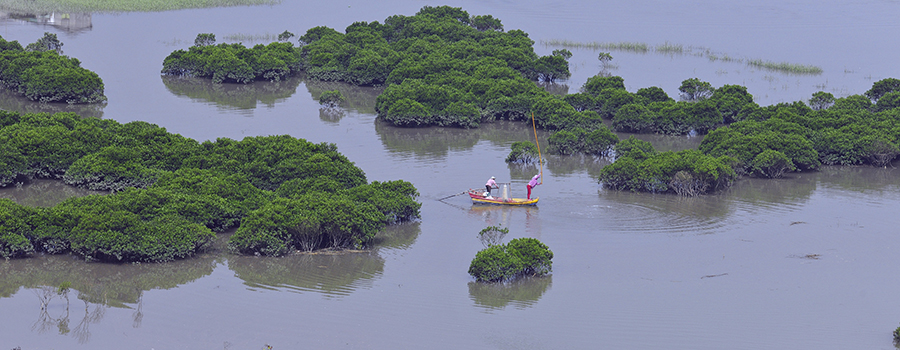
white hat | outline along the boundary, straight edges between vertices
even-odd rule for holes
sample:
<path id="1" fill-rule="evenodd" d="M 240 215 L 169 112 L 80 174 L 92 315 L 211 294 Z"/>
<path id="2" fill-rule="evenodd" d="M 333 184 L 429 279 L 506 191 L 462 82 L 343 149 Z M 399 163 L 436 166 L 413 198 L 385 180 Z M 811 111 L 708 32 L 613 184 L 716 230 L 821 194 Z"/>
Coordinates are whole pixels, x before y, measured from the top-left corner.
<path id="1" fill-rule="evenodd" d="M 495 179 L 494 175 L 493 177 L 492 175 L 491 179 Z"/>

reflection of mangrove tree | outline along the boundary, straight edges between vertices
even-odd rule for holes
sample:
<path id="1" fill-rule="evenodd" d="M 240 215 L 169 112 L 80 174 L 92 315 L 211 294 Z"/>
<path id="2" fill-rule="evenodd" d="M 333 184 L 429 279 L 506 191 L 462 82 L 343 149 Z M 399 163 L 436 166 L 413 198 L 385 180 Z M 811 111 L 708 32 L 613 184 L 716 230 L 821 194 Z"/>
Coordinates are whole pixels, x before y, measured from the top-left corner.
<path id="1" fill-rule="evenodd" d="M 373 244 L 376 248 L 399 249 L 401 250 L 409 248 L 416 240 L 421 231 L 420 226 L 420 222 L 405 222 L 400 224 L 388 226 L 378 233 L 373 240 Z"/>
<path id="2" fill-rule="evenodd" d="M 523 309 L 533 306 L 543 295 L 550 287 L 552 283 L 552 276 L 544 276 L 542 277 L 526 278 L 503 284 L 492 283 L 494 284 L 474 282 L 468 282 L 469 295 L 476 305 L 490 309 L 501 309 L 510 304 L 519 309 Z"/>
<path id="3" fill-rule="evenodd" d="M 111 265 L 87 264 L 67 256 L 46 255 L 41 257 L 0 262 L 0 297 L 9 297 L 20 291 L 30 290 L 36 295 L 40 304 L 36 306 L 38 317 L 31 329 L 37 333 L 56 332 L 60 335 L 72 335 L 83 345 L 91 338 L 90 325 L 101 322 L 108 307 L 133 308 L 133 327 L 140 327 L 143 314 L 142 296 L 145 291 L 157 289 L 171 289 L 209 275 L 217 263 L 213 258 L 207 257 L 163 264 Z"/>
<path id="4" fill-rule="evenodd" d="M 521 123 L 498 122 L 483 125 L 476 129 L 444 128 L 440 127 L 424 128 L 397 128 L 381 121 L 375 121 L 375 129 L 385 147 L 392 152 L 410 152 L 418 156 L 445 156 L 450 151 L 463 151 L 472 149 L 478 142 L 484 140 L 503 147 L 509 147 L 514 141 L 533 140 L 534 134 L 530 128 Z M 544 137 L 545 133 L 539 133 L 539 137 Z"/>
<path id="5" fill-rule="evenodd" d="M 385 261 L 374 252 L 349 253 L 295 254 L 276 259 L 249 257 L 239 257 L 229 258 L 228 263 L 229 268 L 248 286 L 262 288 L 284 288 L 302 291 L 309 291 L 322 293 L 331 296 L 346 296 L 356 289 L 369 287 L 374 279 L 382 274 Z"/>
<path id="6" fill-rule="evenodd" d="M 318 99 L 324 91 L 339 91 L 345 100 L 341 103 L 341 107 L 348 110 L 354 110 L 360 113 L 369 114 L 375 114 L 375 99 L 384 89 L 383 87 L 363 86 L 354 85 L 341 82 L 326 81 L 309 79 L 304 82 L 313 99 Z"/>
<path id="7" fill-rule="evenodd" d="M 815 178 L 821 186 L 835 187 L 845 190 L 862 193 L 898 193 L 898 187 L 900 187 L 900 172 L 895 165 L 883 168 L 867 167 L 823 167 L 819 172 Z"/>
<path id="8" fill-rule="evenodd" d="M 793 175 L 788 178 L 767 181 L 761 179 L 751 178 L 739 180 L 728 192 L 727 197 L 734 198 L 738 198 L 743 202 L 750 203 L 755 207 L 780 207 L 785 206 L 794 207 L 799 206 L 808 200 L 817 187 L 817 180 L 818 174 L 812 174 L 808 175 Z"/>
<path id="9" fill-rule="evenodd" d="M 223 109 L 255 109 L 260 103 L 270 108 L 292 96 L 303 79 L 302 77 L 292 77 L 279 81 L 262 81 L 251 84 L 217 84 L 207 79 L 163 75 L 161 78 L 167 90 L 177 96 L 184 96 L 196 101 L 211 103 Z"/>
<path id="10" fill-rule="evenodd" d="M 24 207 L 0 198 L 0 257 L 20 257 L 36 252 L 58 253 L 70 251 L 89 260 L 114 261 L 164 261 L 188 257 L 209 247 L 216 231 L 220 232 L 241 225 L 230 241 L 230 248 L 245 254 L 283 255 L 294 249 L 361 247 L 367 245 L 383 226 L 419 217 L 418 191 L 409 183 L 401 180 L 367 183 L 364 173 L 338 152 L 334 144 L 315 144 L 288 136 L 248 137 L 241 141 L 221 139 L 199 143 L 142 121 L 123 124 L 113 121 L 79 117 L 73 114 L 20 114 L 0 111 L 0 184 L 8 185 L 23 177 L 60 178 L 73 185 L 117 192 L 113 195 L 72 198 L 52 208 Z"/>
<path id="11" fill-rule="evenodd" d="M 134 304 L 138 302 L 142 292 L 157 289 L 171 289 L 211 274 L 216 264 L 214 257 L 204 256 L 192 259 L 159 264 L 129 264 L 119 265 L 97 264 L 86 264 L 82 261 L 66 255 L 46 255 L 38 257 L 0 262 L 0 297 L 10 297 L 21 289 L 38 289 L 45 286 L 56 288 L 65 283 L 69 282 L 69 288 L 78 292 L 78 298 L 92 303 L 115 307 L 129 307 L 125 304 Z"/>
<path id="12" fill-rule="evenodd" d="M 0 109 L 10 111 L 15 111 L 23 114 L 30 113 L 49 113 L 53 114 L 61 112 L 71 112 L 86 117 L 102 118 L 105 104 L 78 104 L 56 103 L 42 103 L 29 100 L 25 97 L 8 90 L 0 89 Z"/>
<path id="13" fill-rule="evenodd" d="M 586 170 L 589 175 L 593 177 L 599 176 L 600 170 L 605 166 L 610 164 L 610 160 L 605 157 L 599 157 L 580 154 L 570 156 L 548 156 L 544 167 L 556 175 L 566 175 L 578 173 Z M 534 169 L 523 169 L 521 173 L 526 175 Z M 510 166 L 511 172 L 516 167 Z"/>

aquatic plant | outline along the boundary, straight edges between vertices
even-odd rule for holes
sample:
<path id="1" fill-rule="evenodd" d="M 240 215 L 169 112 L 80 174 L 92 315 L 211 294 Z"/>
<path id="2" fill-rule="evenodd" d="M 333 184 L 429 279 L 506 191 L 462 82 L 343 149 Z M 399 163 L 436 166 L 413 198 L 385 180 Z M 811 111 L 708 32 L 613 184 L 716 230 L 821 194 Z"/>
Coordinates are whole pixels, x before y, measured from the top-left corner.
<path id="1" fill-rule="evenodd" d="M 639 53 L 645 53 L 651 50 L 651 46 L 645 43 L 631 42 L 578 42 L 567 40 L 552 39 L 548 40 L 541 40 L 541 44 L 551 46 L 599 50 L 601 49 L 610 50 L 627 51 Z"/>
<path id="2" fill-rule="evenodd" d="M 824 71 L 819 67 L 811 65 L 796 64 L 787 62 L 778 62 L 766 61 L 759 59 L 752 59 L 747 61 L 747 64 L 753 66 L 770 70 L 793 74 L 808 74 L 815 75 L 820 74 Z"/>
<path id="3" fill-rule="evenodd" d="M 542 276 L 551 272 L 553 253 L 546 245 L 534 238 L 517 238 L 504 245 L 500 244 L 493 244 L 478 252 L 472 261 L 468 270 L 469 274 L 475 277 L 477 282 L 504 282 L 511 281 L 517 278 L 527 276 Z"/>
<path id="4" fill-rule="evenodd" d="M 228 7 L 233 6 L 274 5 L 280 3 L 280 0 L 140 0 L 134 1 L 112 0 L 5 0 L 0 9 L 10 12 L 29 13 L 74 12 L 149 12 L 168 11 L 191 8 Z"/>

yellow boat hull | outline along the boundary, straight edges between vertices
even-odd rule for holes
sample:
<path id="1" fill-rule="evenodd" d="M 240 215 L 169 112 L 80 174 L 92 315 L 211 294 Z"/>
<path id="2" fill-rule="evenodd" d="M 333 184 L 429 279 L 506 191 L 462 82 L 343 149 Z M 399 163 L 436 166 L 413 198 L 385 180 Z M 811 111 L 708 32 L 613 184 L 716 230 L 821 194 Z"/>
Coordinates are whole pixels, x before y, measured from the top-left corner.
<path id="1" fill-rule="evenodd" d="M 485 197 L 479 192 L 474 190 L 470 190 L 469 194 L 474 204 L 504 205 L 519 206 L 535 206 L 540 198 L 537 197 L 533 199 L 511 198 L 505 199 L 494 197 Z"/>

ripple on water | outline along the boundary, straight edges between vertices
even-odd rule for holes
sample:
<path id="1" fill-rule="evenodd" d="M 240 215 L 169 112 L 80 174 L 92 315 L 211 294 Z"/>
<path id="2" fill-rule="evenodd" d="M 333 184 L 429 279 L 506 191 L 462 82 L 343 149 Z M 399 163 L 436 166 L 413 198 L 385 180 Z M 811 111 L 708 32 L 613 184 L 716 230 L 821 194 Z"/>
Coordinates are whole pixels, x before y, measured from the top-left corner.
<path id="1" fill-rule="evenodd" d="M 576 210 L 569 213 L 574 216 L 588 218 L 603 218 L 601 225 L 606 229 L 624 233 L 691 233 L 702 234 L 713 233 L 724 225 L 729 212 L 728 207 L 722 205 L 722 199 L 714 196 L 689 198 L 671 195 L 608 191 L 603 191 L 600 204 L 583 206 Z"/>
<path id="2" fill-rule="evenodd" d="M 278 258 L 256 257 L 231 257 L 228 262 L 229 268 L 250 287 L 306 292 L 316 292 L 327 296 L 342 297 L 350 294 L 357 290 L 371 288 L 373 281 L 383 274 L 384 260 L 373 251 L 326 254 L 299 254 Z"/>

